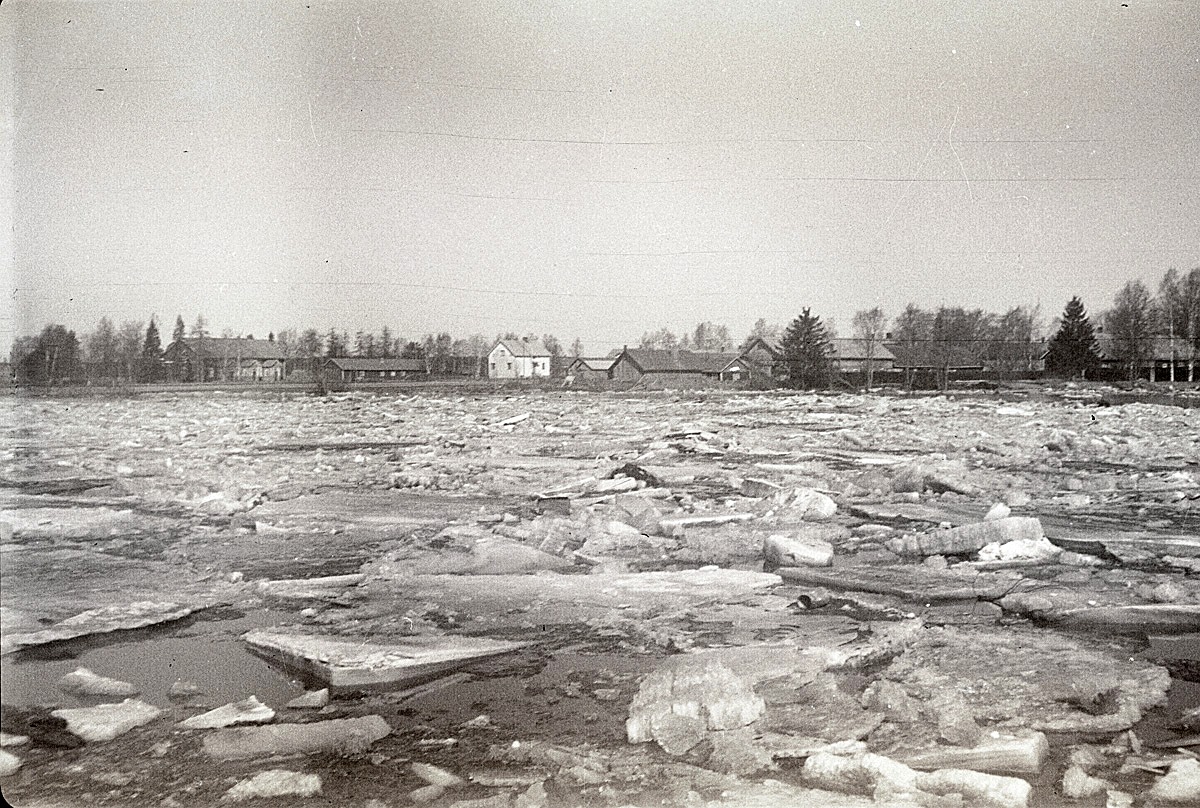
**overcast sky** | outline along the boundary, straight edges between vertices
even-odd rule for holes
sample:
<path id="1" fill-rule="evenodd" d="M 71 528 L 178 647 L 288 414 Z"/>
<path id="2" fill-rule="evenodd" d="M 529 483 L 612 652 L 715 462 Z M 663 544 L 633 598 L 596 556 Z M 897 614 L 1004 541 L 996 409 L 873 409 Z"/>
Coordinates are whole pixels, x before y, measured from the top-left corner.
<path id="1" fill-rule="evenodd" d="M 214 332 L 265 334 L 285 328 L 381 328 L 415 338 L 428 331 L 551 333 L 600 354 L 664 325 L 681 334 L 702 319 L 725 323 L 740 338 L 758 317 L 783 324 L 808 305 L 848 335 L 854 310 L 879 305 L 893 317 L 908 301 L 995 309 L 1039 303 L 1050 320 L 1074 293 L 1097 315 L 1129 278 L 1155 285 L 1166 269 L 1200 266 L 1200 4 L 1192 2 L 753 2 L 320 2 L 74 3 L 9 1 L 0 12 L 11 40 L 12 99 L 3 140 L 12 157 L 11 311 L 0 325 L 5 340 L 55 321 L 88 332 L 100 318 L 172 321 L 204 314 Z"/>

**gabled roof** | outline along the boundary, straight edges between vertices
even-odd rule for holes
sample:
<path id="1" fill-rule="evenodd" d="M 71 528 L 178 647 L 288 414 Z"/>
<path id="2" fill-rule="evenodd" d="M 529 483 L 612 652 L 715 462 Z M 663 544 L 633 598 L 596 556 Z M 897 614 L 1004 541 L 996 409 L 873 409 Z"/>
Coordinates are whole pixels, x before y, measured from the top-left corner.
<path id="1" fill-rule="evenodd" d="M 570 368 L 580 366 L 593 371 L 607 371 L 616 361 L 617 356 L 609 356 L 607 357 L 575 357 L 571 363 Z"/>
<path id="2" fill-rule="evenodd" d="M 519 339 L 501 339 L 496 341 L 491 350 L 495 350 L 496 346 L 503 345 L 512 356 L 523 357 L 548 357 L 552 354 L 546 347 L 541 340 L 527 341 Z"/>
<path id="3" fill-rule="evenodd" d="M 327 359 L 327 363 L 341 370 L 354 372 L 363 371 L 386 372 L 390 371 L 405 372 L 426 372 L 426 366 L 422 360 L 407 358 L 375 358 L 339 357 Z"/>
<path id="4" fill-rule="evenodd" d="M 741 352 L 744 354 L 753 350 L 757 347 L 761 347 L 774 357 L 778 358 L 782 356 L 782 348 L 779 342 L 775 341 L 770 341 L 761 337 L 755 337 L 745 342 Z"/>
<path id="5" fill-rule="evenodd" d="M 618 359 L 626 358 L 644 373 L 649 372 L 693 372 L 718 374 L 742 356 L 738 353 L 727 353 L 637 349 L 626 349 Z"/>
<path id="6" fill-rule="evenodd" d="M 200 353 L 209 358 L 225 358 L 257 360 L 276 359 L 281 360 L 285 358 L 285 351 L 280 343 L 268 340 L 240 338 L 189 337 L 172 344 L 181 344 L 182 348 L 194 353 Z"/>

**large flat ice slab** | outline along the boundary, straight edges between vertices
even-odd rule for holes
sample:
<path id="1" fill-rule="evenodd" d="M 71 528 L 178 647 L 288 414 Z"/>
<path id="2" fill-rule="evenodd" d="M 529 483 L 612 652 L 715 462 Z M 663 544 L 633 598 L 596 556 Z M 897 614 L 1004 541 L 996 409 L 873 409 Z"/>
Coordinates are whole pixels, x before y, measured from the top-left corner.
<path id="1" fill-rule="evenodd" d="M 142 628 L 181 619 L 196 610 L 193 606 L 170 602 L 139 601 L 125 606 L 114 606 L 91 609 L 64 620 L 47 629 L 35 632 L 5 636 L 0 644 L 0 653 L 6 654 L 23 648 L 68 640 L 90 635 Z"/>
<path id="2" fill-rule="evenodd" d="M 527 644 L 458 636 L 416 636 L 382 644 L 326 637 L 258 630 L 247 633 L 242 638 L 254 651 L 267 658 L 316 677 L 336 689 L 377 688 L 415 683 L 464 666 L 475 661 L 513 652 Z"/>

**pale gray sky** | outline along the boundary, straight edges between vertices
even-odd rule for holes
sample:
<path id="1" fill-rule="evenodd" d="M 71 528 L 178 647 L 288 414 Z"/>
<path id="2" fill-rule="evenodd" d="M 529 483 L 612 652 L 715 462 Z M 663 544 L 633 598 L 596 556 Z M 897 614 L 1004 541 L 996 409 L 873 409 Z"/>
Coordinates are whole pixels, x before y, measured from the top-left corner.
<path id="1" fill-rule="evenodd" d="M 100 317 L 191 321 L 202 311 L 215 331 L 264 334 L 287 327 L 392 328 L 400 334 L 546 331 L 600 354 L 664 325 L 682 333 L 702 319 L 725 323 L 740 337 L 758 316 L 783 324 L 808 305 L 847 333 L 854 310 L 879 304 L 892 316 L 908 302 L 990 308 L 1041 303 L 1048 320 L 1076 293 L 1098 314 L 1131 277 L 1155 284 L 1167 268 L 1200 266 L 1200 4 L 1185 2 L 890 2 L 434 2 L 69 3 L 9 1 L 0 11 L 14 44 L 13 159 L 12 308 L 0 337 L 35 332 L 49 320 L 88 332 Z"/>

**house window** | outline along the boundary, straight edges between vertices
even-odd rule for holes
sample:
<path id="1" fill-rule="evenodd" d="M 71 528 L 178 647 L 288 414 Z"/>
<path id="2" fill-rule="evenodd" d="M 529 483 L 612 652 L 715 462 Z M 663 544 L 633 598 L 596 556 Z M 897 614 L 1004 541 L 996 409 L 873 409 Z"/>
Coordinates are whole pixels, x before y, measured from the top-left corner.
<path id="1" fill-rule="evenodd" d="M 513 362 L 508 362 L 507 365 L 507 369 L 511 370 L 513 366 L 512 363 Z"/>
<path id="2" fill-rule="evenodd" d="M 494 371 L 496 368 L 496 364 L 495 362 L 491 362 L 490 365 L 490 369 Z"/>

